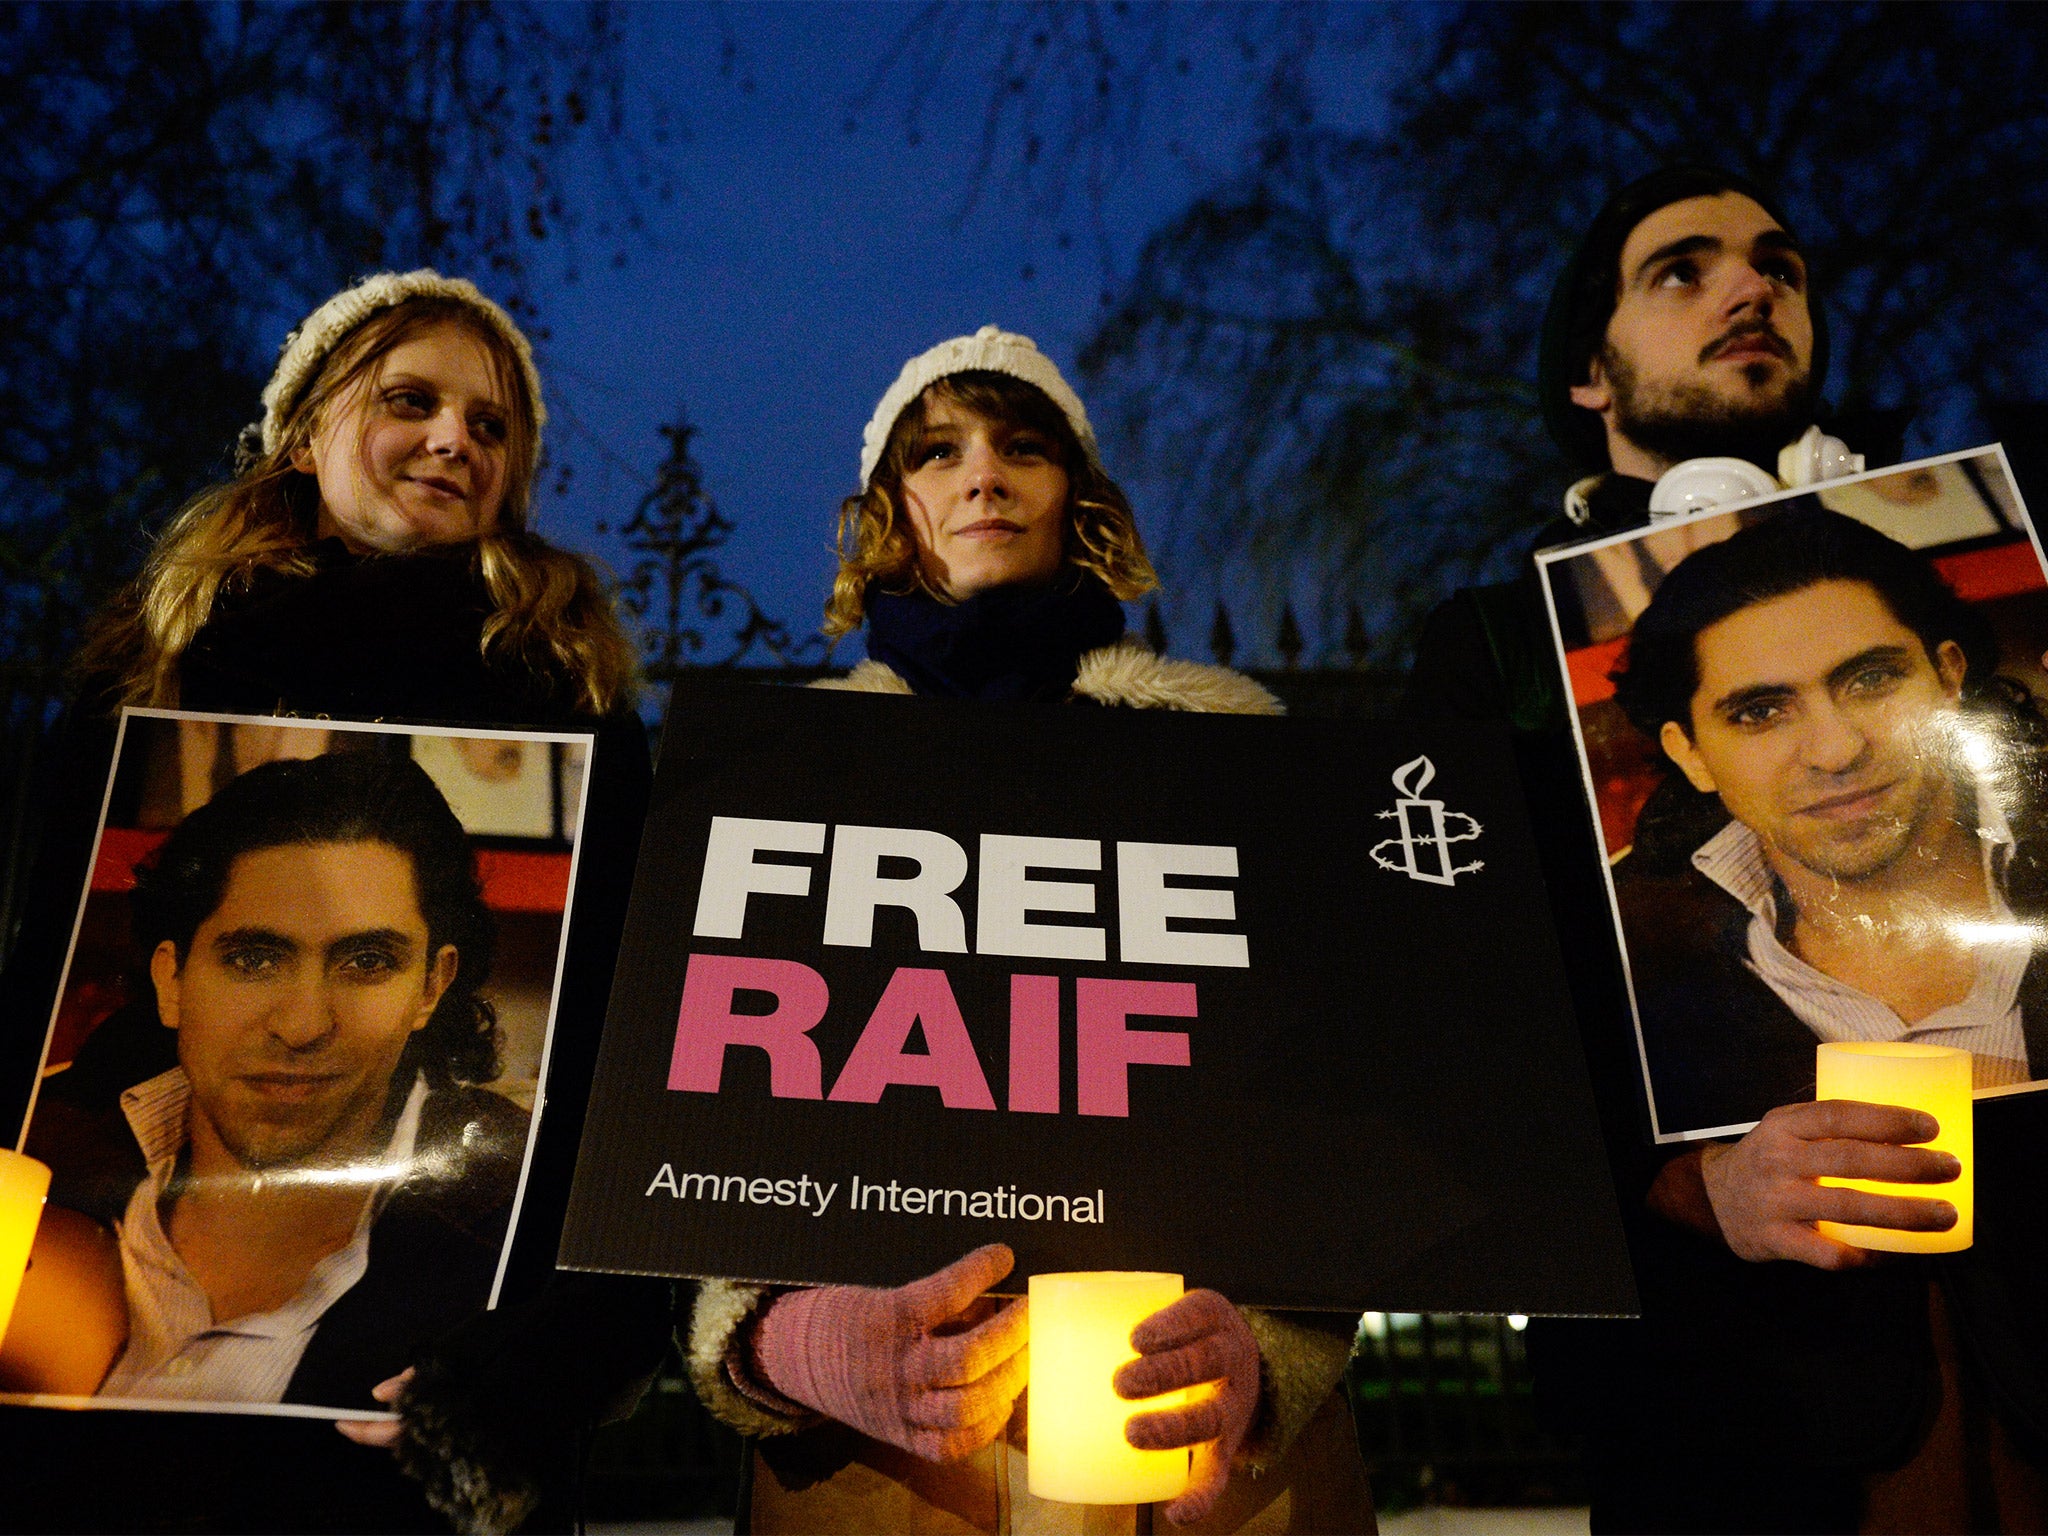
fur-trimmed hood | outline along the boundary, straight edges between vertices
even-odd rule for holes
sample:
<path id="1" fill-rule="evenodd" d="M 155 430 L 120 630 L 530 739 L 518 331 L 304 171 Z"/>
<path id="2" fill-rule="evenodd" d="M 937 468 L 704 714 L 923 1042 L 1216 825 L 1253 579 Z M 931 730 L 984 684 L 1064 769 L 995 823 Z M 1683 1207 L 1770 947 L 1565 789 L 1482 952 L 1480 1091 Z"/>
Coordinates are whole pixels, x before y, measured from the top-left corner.
<path id="1" fill-rule="evenodd" d="M 1081 658 L 1072 696 L 1109 707 L 1276 716 L 1285 712 L 1281 701 L 1253 679 L 1227 668 L 1159 657 L 1139 642 L 1129 640 L 1088 652 Z M 820 680 L 814 687 L 877 693 L 909 694 L 914 691 L 898 674 L 880 661 L 864 660 L 844 677 Z"/>

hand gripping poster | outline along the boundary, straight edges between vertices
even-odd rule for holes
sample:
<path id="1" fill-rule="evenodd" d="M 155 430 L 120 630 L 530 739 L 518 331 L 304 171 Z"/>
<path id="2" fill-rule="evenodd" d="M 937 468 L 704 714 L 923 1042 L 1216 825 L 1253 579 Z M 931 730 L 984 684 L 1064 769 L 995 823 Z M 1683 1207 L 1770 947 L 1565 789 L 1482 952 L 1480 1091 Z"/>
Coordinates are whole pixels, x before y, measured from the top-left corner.
<path id="1" fill-rule="evenodd" d="M 1979 1098 L 2048 1087 L 2048 978 L 2038 960 L 2048 908 L 2048 673 L 2048 589 L 2041 549 L 2001 450 L 1993 446 L 1885 469 L 1538 555 L 1625 958 L 1653 1135 L 1666 1143 L 1745 1131 L 1772 1108 L 1814 1098 L 1817 1042 L 1901 1042 L 1967 1048 Z"/>
<path id="2" fill-rule="evenodd" d="M 370 1387 L 406 1368 L 415 1345 L 495 1303 L 525 1187 L 551 1044 L 592 738 L 128 710 L 123 717 L 90 868 L 78 905 L 59 995 L 48 1020 L 19 1149 L 51 1166 L 51 1192 L 0 1361 L 3 1400 L 56 1406 L 179 1409 L 358 1418 L 375 1413 Z"/>
<path id="3" fill-rule="evenodd" d="M 566 1267 L 791 1282 L 898 1284 L 995 1240 L 1017 1252 L 1016 1278 L 1049 1270 L 1167 1269 L 1247 1303 L 1315 1308 L 1629 1313 L 1635 1297 L 1543 889 L 1505 737 L 1496 732 L 1031 705 L 1001 706 L 747 684 L 698 675 L 680 680 L 672 704 L 560 1253 Z"/>

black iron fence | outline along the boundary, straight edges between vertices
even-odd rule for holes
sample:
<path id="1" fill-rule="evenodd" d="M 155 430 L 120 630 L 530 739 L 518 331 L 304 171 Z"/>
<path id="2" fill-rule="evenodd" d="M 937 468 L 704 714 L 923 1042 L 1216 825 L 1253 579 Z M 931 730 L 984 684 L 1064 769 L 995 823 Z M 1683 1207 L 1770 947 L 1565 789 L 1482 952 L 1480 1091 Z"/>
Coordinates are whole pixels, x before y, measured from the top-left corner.
<path id="1" fill-rule="evenodd" d="M 40 788 L 39 767 L 51 728 L 45 723 L 48 707 L 36 710 L 21 708 L 16 718 L 0 722 L 0 819 L 0 915 L 0 964 L 10 952 L 38 838 L 37 799 Z"/>
<path id="2" fill-rule="evenodd" d="M 1586 1498 L 1575 1443 L 1548 1424 L 1535 1399 L 1519 1317 L 1367 1313 L 1345 1384 L 1378 1510 L 1387 1513 L 1431 1503 L 1460 1506 L 1552 1506 L 1581 1504 Z M 732 1514 L 744 1443 L 702 1409 L 677 1365 L 661 1376 L 631 1419 L 597 1432 L 584 1488 L 586 1514 L 595 1521 L 686 1520 Z"/>
<path id="3" fill-rule="evenodd" d="M 1537 1402 L 1523 1341 L 1525 1318 L 1450 1314 L 1367 1314 L 1347 1382 L 1363 1455 L 1371 1472 L 1376 1505 L 1383 1513 L 1428 1503 L 1455 1505 L 1571 1505 L 1585 1498 L 1576 1442 L 1553 1425 Z"/>
<path id="4" fill-rule="evenodd" d="M 615 1522 L 694 1519 L 732 1515 L 736 1508 L 744 1445 L 739 1435 L 706 1413 L 682 1370 L 680 1359 L 674 1356 L 628 1420 L 599 1429 L 593 1437 L 584 1480 L 583 1514 L 590 1521 Z"/>

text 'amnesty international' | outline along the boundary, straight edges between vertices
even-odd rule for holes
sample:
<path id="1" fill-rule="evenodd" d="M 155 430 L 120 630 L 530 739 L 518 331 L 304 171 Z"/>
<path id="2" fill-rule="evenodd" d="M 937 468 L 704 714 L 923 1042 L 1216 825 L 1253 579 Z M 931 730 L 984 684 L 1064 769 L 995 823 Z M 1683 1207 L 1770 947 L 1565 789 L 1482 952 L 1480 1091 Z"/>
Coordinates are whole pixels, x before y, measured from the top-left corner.
<path id="1" fill-rule="evenodd" d="M 790 1207 L 821 1217 L 831 1208 L 845 1182 L 848 1186 L 845 1209 L 860 1212 L 1033 1221 L 1058 1220 L 1102 1225 L 1106 1220 L 1106 1195 L 1102 1189 L 1083 1195 L 1019 1193 L 1014 1184 L 987 1190 L 967 1190 L 906 1185 L 894 1179 L 885 1184 L 864 1181 L 857 1175 L 828 1185 L 805 1174 L 794 1179 L 691 1172 L 678 1174 L 671 1163 L 662 1163 L 644 1193 L 647 1198 L 663 1193 L 672 1198 Z"/>

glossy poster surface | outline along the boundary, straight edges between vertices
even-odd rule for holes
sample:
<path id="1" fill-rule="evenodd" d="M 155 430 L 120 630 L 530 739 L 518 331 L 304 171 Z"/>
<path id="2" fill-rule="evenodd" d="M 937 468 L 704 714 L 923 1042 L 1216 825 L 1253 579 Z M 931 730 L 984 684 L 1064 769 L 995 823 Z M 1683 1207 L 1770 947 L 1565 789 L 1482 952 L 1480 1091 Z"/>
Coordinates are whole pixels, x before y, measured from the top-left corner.
<path id="1" fill-rule="evenodd" d="M 1538 556 L 1625 958 L 1654 1137 L 1665 1142 L 1744 1131 L 1773 1107 L 1813 1098 L 1817 1042 L 1898 1040 L 1970 1049 L 1978 1096 L 2028 1092 L 2048 1084 L 2048 975 L 2038 961 L 2048 920 L 2048 587 L 2040 546 L 2002 452 L 1991 446 L 1704 512 Z"/>
<path id="2" fill-rule="evenodd" d="M 54 1169 L 34 1260 L 0 1358 L 5 1400 L 60 1405 L 362 1417 L 381 1411 L 368 1389 L 404 1368 L 415 1345 L 495 1302 L 523 1192 L 550 1046 L 591 745 L 589 736 L 452 730 L 134 710 L 125 713 L 64 971 L 18 1147 Z"/>

